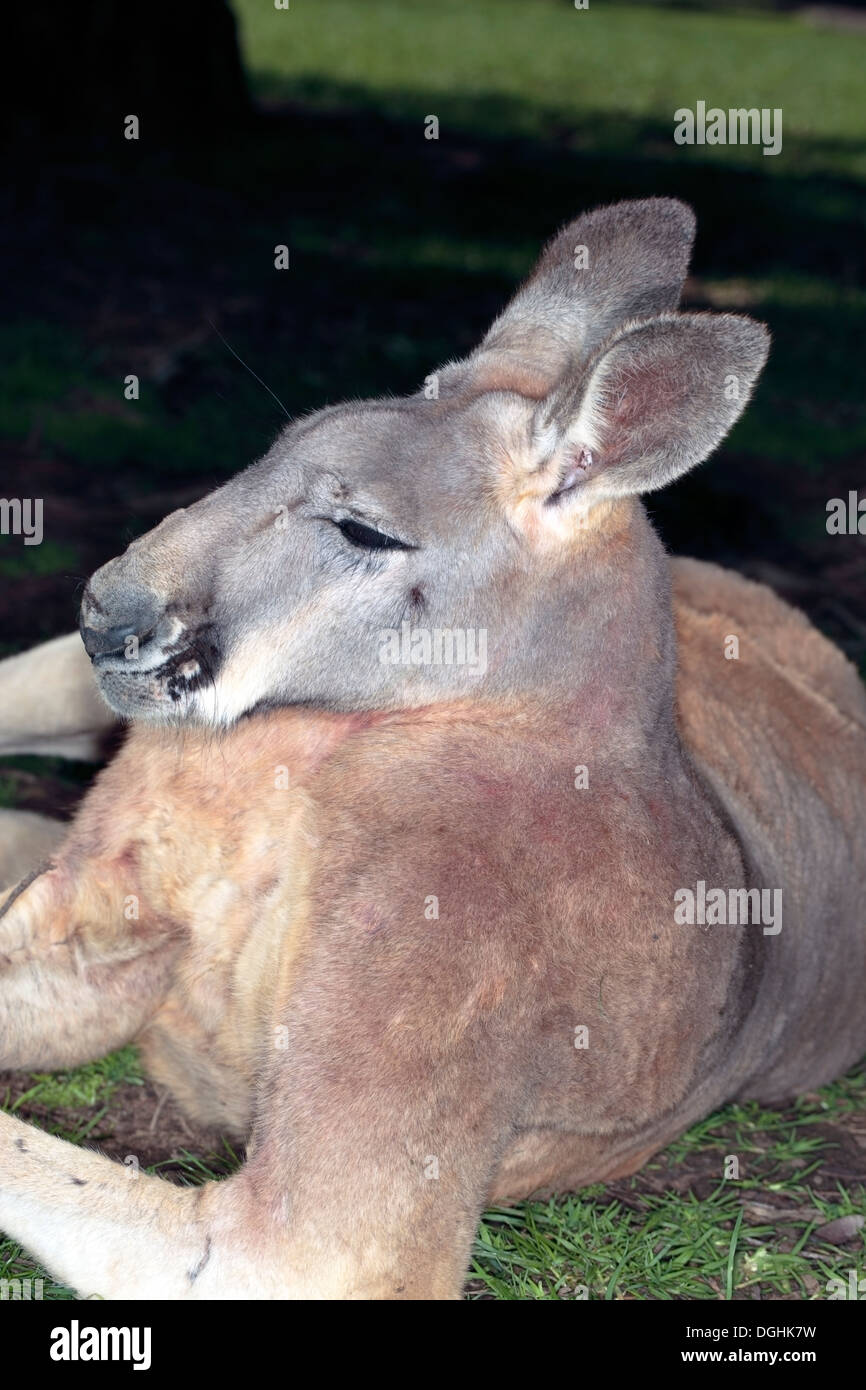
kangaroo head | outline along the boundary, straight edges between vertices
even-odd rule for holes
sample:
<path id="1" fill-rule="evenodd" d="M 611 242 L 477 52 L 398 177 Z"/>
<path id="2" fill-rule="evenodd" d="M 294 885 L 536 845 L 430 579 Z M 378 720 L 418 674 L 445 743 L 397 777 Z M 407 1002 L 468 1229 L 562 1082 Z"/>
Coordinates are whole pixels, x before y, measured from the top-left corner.
<path id="1" fill-rule="evenodd" d="M 642 585 L 635 528 L 639 494 L 662 486 L 707 457 L 743 410 L 768 351 L 766 329 L 744 317 L 676 313 L 695 227 L 692 213 L 676 200 L 650 199 L 595 210 L 566 226 L 547 247 L 536 269 L 472 355 L 433 374 L 414 397 L 332 406 L 288 426 L 265 457 L 193 506 L 172 515 L 93 576 L 82 602 L 81 631 L 105 698 L 118 713 L 135 718 L 199 720 L 225 726 L 255 708 L 300 704 L 341 711 L 383 710 L 574 682 L 576 665 L 593 661 L 593 641 L 615 617 L 620 601 Z"/>

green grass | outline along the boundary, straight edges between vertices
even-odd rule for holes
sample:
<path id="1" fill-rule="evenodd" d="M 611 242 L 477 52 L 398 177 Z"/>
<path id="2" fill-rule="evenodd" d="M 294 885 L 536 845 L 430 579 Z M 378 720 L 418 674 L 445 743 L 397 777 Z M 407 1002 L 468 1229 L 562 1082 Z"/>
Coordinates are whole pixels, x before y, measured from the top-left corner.
<path id="1" fill-rule="evenodd" d="M 160 390 L 146 381 L 138 402 L 124 400 L 124 375 L 100 346 L 84 345 L 78 331 L 34 318 L 20 319 L 0 328 L 0 359 L 10 365 L 0 387 L 0 438 L 24 442 L 36 435 L 39 447 L 87 470 L 89 475 L 111 474 L 128 467 L 140 472 L 142 489 L 166 476 L 208 474 L 218 471 L 232 472 L 262 444 L 260 388 L 237 369 L 230 400 L 210 391 L 203 409 L 180 414 L 168 408 Z M 40 546 L 25 547 L 17 537 L 0 538 L 0 575 L 37 574 L 75 566 L 75 549 L 44 540 Z M 226 352 L 215 335 L 208 353 L 199 354 L 200 369 L 225 368 Z M 50 512 L 45 515 L 46 530 L 51 522 Z"/>
<path id="2" fill-rule="evenodd" d="M 445 130 L 467 126 L 484 133 L 544 137 L 566 121 L 594 144 L 600 138 L 617 146 L 623 122 L 640 122 L 672 129 L 674 110 L 700 99 L 724 108 L 746 105 L 783 109 L 785 139 L 812 156 L 803 171 L 823 162 L 822 141 L 834 143 L 838 165 L 862 176 L 866 171 L 862 115 L 863 40 L 859 35 L 812 29 L 795 16 L 676 11 L 656 6 L 593 4 L 582 13 L 564 0 L 439 0 L 432 8 L 427 0 L 294 0 L 289 11 L 278 11 L 259 0 L 236 0 L 246 61 L 259 94 L 278 98 L 290 94 L 327 109 L 358 85 L 384 114 L 421 123 L 426 114 L 437 114 Z M 754 166 L 755 150 L 717 146 L 711 151 L 688 151 L 686 156 Z M 580 130 L 589 119 L 604 125 L 603 134 Z M 756 152 L 759 160 L 768 167 L 779 161 Z"/>
<path id="3" fill-rule="evenodd" d="M 86 1138 L 107 1112 L 112 1099 L 119 1085 L 142 1085 L 142 1079 L 136 1050 L 132 1047 L 126 1047 L 99 1061 L 65 1072 L 31 1074 L 32 1085 L 4 1107 L 12 1113 L 38 1106 L 54 1111 L 89 1111 L 86 1120 L 70 1124 L 70 1128 L 53 1130 L 65 1138 L 78 1142 Z"/>
<path id="4" fill-rule="evenodd" d="M 79 564 L 78 550 L 74 545 L 50 539 L 43 539 L 39 545 L 26 546 L 18 538 L 0 536 L 0 578 L 17 578 L 29 576 L 52 575 L 60 571 L 77 571 Z"/>

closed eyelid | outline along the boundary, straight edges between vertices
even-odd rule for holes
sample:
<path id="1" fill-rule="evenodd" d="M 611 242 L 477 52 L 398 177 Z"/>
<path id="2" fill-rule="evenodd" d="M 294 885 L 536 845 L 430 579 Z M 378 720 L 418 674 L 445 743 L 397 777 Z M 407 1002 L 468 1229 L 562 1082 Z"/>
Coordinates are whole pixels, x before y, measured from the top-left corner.
<path id="1" fill-rule="evenodd" d="M 341 519 L 330 519 L 348 542 L 361 549 L 380 550 L 409 550 L 417 548 L 394 534 L 356 516 L 351 516 Z"/>

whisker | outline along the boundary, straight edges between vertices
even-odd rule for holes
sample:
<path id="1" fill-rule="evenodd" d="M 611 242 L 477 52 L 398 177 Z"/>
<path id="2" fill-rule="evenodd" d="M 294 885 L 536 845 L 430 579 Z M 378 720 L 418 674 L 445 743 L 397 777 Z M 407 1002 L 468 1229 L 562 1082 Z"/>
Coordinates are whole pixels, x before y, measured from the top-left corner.
<path id="1" fill-rule="evenodd" d="M 263 388 L 268 392 L 281 408 L 288 419 L 292 419 L 290 413 L 276 394 L 240 356 L 228 342 L 220 331 L 211 320 L 207 319 L 209 325 L 232 354 Z"/>

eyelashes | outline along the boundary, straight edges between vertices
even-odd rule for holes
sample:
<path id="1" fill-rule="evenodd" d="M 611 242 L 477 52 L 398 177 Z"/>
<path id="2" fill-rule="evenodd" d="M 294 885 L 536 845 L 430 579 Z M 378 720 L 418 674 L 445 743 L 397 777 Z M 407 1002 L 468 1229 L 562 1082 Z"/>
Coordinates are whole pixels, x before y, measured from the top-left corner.
<path id="1" fill-rule="evenodd" d="M 344 539 L 357 549 L 368 550 L 407 550 L 415 548 L 379 530 L 352 519 L 345 519 L 334 523 Z"/>

